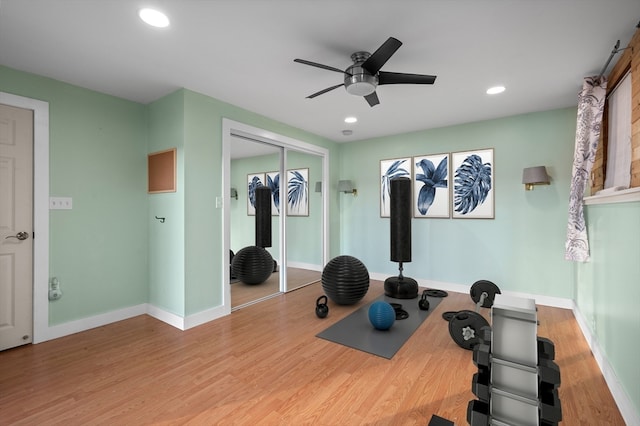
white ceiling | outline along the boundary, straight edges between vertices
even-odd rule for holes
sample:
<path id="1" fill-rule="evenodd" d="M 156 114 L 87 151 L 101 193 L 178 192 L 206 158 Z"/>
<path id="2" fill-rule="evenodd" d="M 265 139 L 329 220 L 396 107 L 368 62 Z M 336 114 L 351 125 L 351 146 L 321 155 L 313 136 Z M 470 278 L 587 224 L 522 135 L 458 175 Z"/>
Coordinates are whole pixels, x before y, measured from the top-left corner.
<path id="1" fill-rule="evenodd" d="M 640 0 L 334 0 L 214 0 L 0 0 L 0 64 L 146 104 L 182 87 L 190 89 L 339 142 L 363 139 L 574 105 L 583 76 L 599 74 L 617 39 L 626 47 L 640 19 Z M 296 57 L 344 69 L 351 64 L 350 54 L 363 49 L 372 52 L 391 35 L 405 43 L 381 70 L 388 71 L 438 75 L 435 85 L 390 85 L 377 88 L 381 104 L 371 108 L 363 98 L 349 95 L 342 87 L 310 100 L 305 96 L 343 81 L 341 74 L 292 62 Z M 167 30 L 147 27 L 136 15 L 142 6 L 154 6 L 168 14 L 172 24 Z M 508 91 L 496 96 L 485 95 L 486 88 L 496 84 L 506 85 Z M 347 125 L 343 121 L 349 114 L 359 117 L 358 123 Z M 342 136 L 342 129 L 353 129 L 353 136 Z"/>

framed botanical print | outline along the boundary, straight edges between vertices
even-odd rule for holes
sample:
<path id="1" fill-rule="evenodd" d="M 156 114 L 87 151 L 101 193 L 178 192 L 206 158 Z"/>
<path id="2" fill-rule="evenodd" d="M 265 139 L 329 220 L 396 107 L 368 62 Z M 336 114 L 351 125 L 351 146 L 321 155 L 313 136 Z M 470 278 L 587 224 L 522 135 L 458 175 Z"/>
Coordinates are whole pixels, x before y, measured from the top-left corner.
<path id="1" fill-rule="evenodd" d="M 271 189 L 272 195 L 271 201 L 272 207 L 272 216 L 279 215 L 280 211 L 280 185 L 279 172 L 266 172 L 266 181 L 265 185 Z"/>
<path id="2" fill-rule="evenodd" d="M 309 207 L 308 186 L 309 170 L 307 167 L 302 169 L 287 170 L 287 214 L 290 216 L 309 216 Z"/>
<path id="3" fill-rule="evenodd" d="M 256 173 L 252 174 L 247 174 L 247 213 L 249 215 L 255 215 L 255 190 L 256 188 L 264 185 L 265 179 L 265 173 Z"/>
<path id="4" fill-rule="evenodd" d="M 450 212 L 449 163 L 449 153 L 437 154 L 413 157 L 414 178 L 413 181 L 413 216 L 416 218 L 450 218 Z"/>
<path id="5" fill-rule="evenodd" d="M 495 178 L 494 149 L 485 149 L 452 153 L 453 190 L 452 197 L 452 218 L 479 218 L 494 219 L 494 184 Z"/>
<path id="6" fill-rule="evenodd" d="M 411 179 L 411 173 L 412 169 L 411 164 L 411 157 L 402 158 L 383 160 L 380 161 L 380 217 L 390 217 L 390 203 L 391 187 L 390 183 L 392 179 L 399 177 L 406 177 Z"/>

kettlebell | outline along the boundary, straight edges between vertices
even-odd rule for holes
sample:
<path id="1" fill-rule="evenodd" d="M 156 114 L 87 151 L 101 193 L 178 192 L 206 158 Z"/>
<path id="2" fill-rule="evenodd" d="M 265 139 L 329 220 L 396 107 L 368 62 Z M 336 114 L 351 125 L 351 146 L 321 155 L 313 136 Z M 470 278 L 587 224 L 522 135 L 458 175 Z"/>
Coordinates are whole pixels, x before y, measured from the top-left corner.
<path id="1" fill-rule="evenodd" d="M 418 303 L 420 310 L 428 310 L 429 308 L 429 302 L 427 299 L 427 291 L 425 290 L 422 295 L 421 298 Z"/>
<path id="2" fill-rule="evenodd" d="M 328 300 L 326 295 L 322 295 L 324 296 L 321 296 L 317 299 L 316 304 L 315 312 L 318 318 L 324 318 L 328 315 L 329 309 L 327 305 Z"/>

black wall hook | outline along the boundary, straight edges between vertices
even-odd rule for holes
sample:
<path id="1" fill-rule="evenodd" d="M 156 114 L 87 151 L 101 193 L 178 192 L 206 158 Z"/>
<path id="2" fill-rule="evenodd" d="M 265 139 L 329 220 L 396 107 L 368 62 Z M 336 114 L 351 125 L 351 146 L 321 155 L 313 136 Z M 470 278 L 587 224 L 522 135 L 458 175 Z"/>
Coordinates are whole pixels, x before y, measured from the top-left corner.
<path id="1" fill-rule="evenodd" d="M 154 218 L 160 221 L 160 223 L 164 223 L 165 222 L 165 218 L 163 217 L 154 216 L 156 217 Z"/>

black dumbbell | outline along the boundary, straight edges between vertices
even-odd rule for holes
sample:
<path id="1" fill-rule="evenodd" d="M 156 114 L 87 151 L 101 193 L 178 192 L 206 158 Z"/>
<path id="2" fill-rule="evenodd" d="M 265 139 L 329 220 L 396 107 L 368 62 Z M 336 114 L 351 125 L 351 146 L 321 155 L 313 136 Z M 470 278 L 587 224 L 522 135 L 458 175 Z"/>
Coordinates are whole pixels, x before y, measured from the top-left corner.
<path id="1" fill-rule="evenodd" d="M 472 391 L 475 396 L 480 400 L 488 403 L 490 398 L 490 374 L 486 371 L 481 371 L 483 372 L 474 373 L 472 380 Z"/>
<path id="2" fill-rule="evenodd" d="M 467 421 L 470 426 L 488 426 L 490 418 L 489 409 L 489 404 L 478 400 L 473 400 L 469 402 L 467 409 Z"/>
<path id="3" fill-rule="evenodd" d="M 550 339 L 542 337 L 537 337 L 537 343 L 538 359 L 545 358 L 543 359 L 555 360 L 555 345 Z"/>
<path id="4" fill-rule="evenodd" d="M 539 416 L 541 421 L 543 420 L 548 423 L 553 424 L 559 423 L 562 419 L 562 411 L 560 399 L 559 400 L 557 389 L 552 390 L 554 391 L 543 393 L 539 395 Z"/>
<path id="5" fill-rule="evenodd" d="M 487 344 L 479 343 L 473 347 L 473 363 L 478 367 L 490 368 L 491 358 L 490 348 Z"/>
<path id="6" fill-rule="evenodd" d="M 561 383 L 561 379 L 559 367 L 554 361 L 547 359 L 542 358 L 538 360 L 538 378 L 539 384 L 543 385 L 545 384 L 552 387 L 559 387 Z"/>

